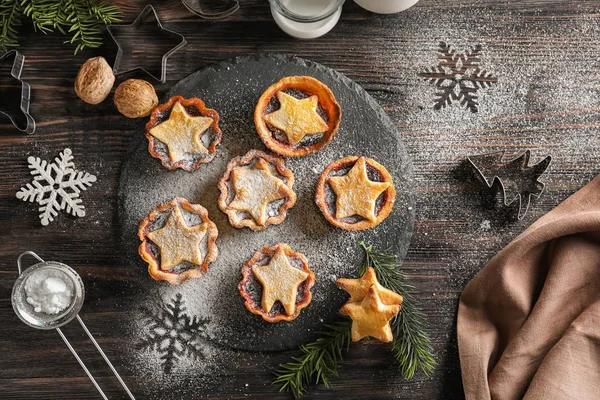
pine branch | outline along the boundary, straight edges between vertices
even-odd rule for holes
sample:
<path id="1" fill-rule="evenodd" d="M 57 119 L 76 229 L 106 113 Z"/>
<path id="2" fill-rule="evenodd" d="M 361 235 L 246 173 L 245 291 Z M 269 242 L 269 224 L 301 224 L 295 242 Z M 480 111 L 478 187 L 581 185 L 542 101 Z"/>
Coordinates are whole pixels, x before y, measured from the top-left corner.
<path id="1" fill-rule="evenodd" d="M 95 48 L 101 45 L 101 40 L 100 31 L 97 20 L 93 14 L 93 11 L 88 6 L 88 0 L 74 0 L 67 5 L 66 10 L 67 15 L 62 24 L 66 26 L 70 26 L 67 33 L 72 33 L 71 39 L 64 42 L 66 43 L 77 44 L 74 53 L 76 54 L 81 50 L 87 47 Z"/>
<path id="2" fill-rule="evenodd" d="M 23 8 L 23 14 L 31 19 L 35 31 L 39 31 L 45 34 L 52 32 L 52 21 L 53 15 L 50 11 L 49 4 L 53 2 L 52 0 L 21 0 L 21 5 Z"/>
<path id="3" fill-rule="evenodd" d="M 23 14 L 23 10 L 19 1 L 20 0 L 3 0 L 0 3 L 0 49 L 7 51 L 9 47 L 16 47 L 19 45 L 17 28 L 20 24 L 20 18 Z"/>
<path id="4" fill-rule="evenodd" d="M 86 7 L 90 12 L 90 14 L 94 16 L 96 20 L 105 24 L 109 24 L 113 22 L 120 21 L 121 17 L 121 13 L 119 7 L 111 5 L 106 1 L 87 0 L 83 0 L 83 2 Z"/>
<path id="5" fill-rule="evenodd" d="M 377 278 L 382 285 L 391 290 L 402 295 L 404 299 L 401 311 L 391 322 L 394 337 L 393 346 L 395 357 L 399 362 L 402 375 L 406 379 L 411 379 L 418 369 L 427 375 L 432 373 L 437 364 L 433 354 L 430 338 L 425 329 L 423 314 L 417 306 L 416 301 L 411 292 L 413 287 L 405 284 L 406 276 L 400 269 L 395 255 L 387 251 L 378 251 L 360 241 L 359 245 L 365 252 L 365 258 L 359 269 L 361 276 L 370 267 L 374 268 Z"/>
<path id="6" fill-rule="evenodd" d="M 280 364 L 279 368 L 275 373 L 276 379 L 271 383 L 281 385 L 280 391 L 291 391 L 296 400 L 306 393 L 308 385 L 312 383 L 318 384 L 322 383 L 328 388 L 330 378 L 338 377 L 338 367 L 343 358 L 343 353 L 347 352 L 351 337 L 350 332 L 351 320 L 345 320 L 329 325 L 325 325 L 330 331 L 321 332 L 321 336 L 315 341 L 300 347 L 302 355 L 298 357 L 293 357 L 293 361 L 284 364 Z"/>
<path id="7" fill-rule="evenodd" d="M 416 300 L 410 291 L 414 288 L 405 284 L 406 276 L 401 270 L 394 254 L 375 250 L 361 241 L 359 245 L 365 252 L 365 259 L 358 268 L 361 276 L 371 267 L 375 270 L 377 278 L 382 285 L 402 295 L 404 299 L 401 312 L 391 322 L 394 339 L 392 343 L 392 349 L 400 365 L 402 376 L 406 379 L 411 379 L 418 370 L 429 376 L 437 366 L 429 336 L 425 329 L 422 312 L 416 305 Z M 275 373 L 276 379 L 271 383 L 280 385 L 280 391 L 291 391 L 296 400 L 306 393 L 308 385 L 323 383 L 327 388 L 330 378 L 338 377 L 338 368 L 350 344 L 352 320 L 347 319 L 332 325 L 324 325 L 330 330 L 322 333 L 317 340 L 301 347 L 302 355 L 298 357 L 293 357 L 293 361 L 281 365 Z"/>
<path id="8" fill-rule="evenodd" d="M 103 0 L 2 0 L 0 7 L 0 48 L 5 49 L 10 46 L 18 46 L 17 38 L 18 34 L 16 28 L 19 24 L 19 17 L 22 15 L 31 19 L 34 29 L 45 34 L 57 30 L 64 34 L 70 34 L 71 38 L 64 43 L 76 44 L 75 54 L 85 48 L 96 48 L 102 44 L 100 28 L 100 24 L 108 24 L 122 20 L 119 6 L 114 6 Z"/>

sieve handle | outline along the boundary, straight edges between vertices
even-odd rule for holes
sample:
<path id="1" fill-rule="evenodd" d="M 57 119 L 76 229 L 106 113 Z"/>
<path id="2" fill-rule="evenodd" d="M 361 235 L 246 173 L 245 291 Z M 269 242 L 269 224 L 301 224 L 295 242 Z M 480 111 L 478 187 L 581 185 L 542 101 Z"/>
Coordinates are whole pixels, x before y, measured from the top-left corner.
<path id="1" fill-rule="evenodd" d="M 75 315 L 78 321 L 94 345 L 118 380 L 122 387 L 127 393 L 131 400 L 135 400 L 135 398 L 121 377 L 107 357 L 82 320 L 79 315 Z M 93 376 L 79 356 L 66 337 L 63 333 L 60 328 L 55 328 L 69 349 L 91 381 L 103 399 L 109 400 Z"/>
<path id="2" fill-rule="evenodd" d="M 131 400 L 135 400 L 135 398 L 121 377 L 112 364 L 91 333 L 86 326 L 81 318 L 77 314 L 76 316 L 78 321 L 86 333 L 87 335 L 103 358 L 104 360 L 120 383 L 122 387 L 127 393 Z"/>
<path id="3" fill-rule="evenodd" d="M 19 275 L 21 275 L 22 271 L 21 261 L 23 257 L 29 255 L 34 257 L 41 262 L 43 262 L 45 261 L 34 252 L 32 251 L 26 251 L 19 256 L 17 260 L 17 264 Z"/>
<path id="4" fill-rule="evenodd" d="M 59 334 L 69 349 L 89 378 L 101 396 L 105 400 L 109 400 L 96 381 L 93 376 L 88 369 L 75 350 L 71 345 L 68 340 L 63 333 L 60 328 L 56 328 L 56 330 Z"/>

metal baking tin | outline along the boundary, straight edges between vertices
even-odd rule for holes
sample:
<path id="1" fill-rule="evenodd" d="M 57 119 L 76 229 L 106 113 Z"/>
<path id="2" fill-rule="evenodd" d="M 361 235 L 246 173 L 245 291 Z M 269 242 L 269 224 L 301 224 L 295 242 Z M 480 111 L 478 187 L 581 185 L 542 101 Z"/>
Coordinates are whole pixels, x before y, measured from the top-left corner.
<path id="1" fill-rule="evenodd" d="M 161 23 L 157 13 L 152 5 L 147 5 L 138 16 L 133 23 L 129 24 L 112 25 L 108 25 L 107 29 L 116 44 L 118 48 L 117 54 L 113 66 L 113 74 L 118 75 L 140 70 L 162 83 L 166 83 L 166 73 L 167 59 L 178 50 L 187 44 L 187 42 L 184 36 L 176 32 L 164 28 Z M 123 59 L 124 53 L 123 46 L 117 38 L 116 33 L 120 28 L 129 29 L 134 31 L 144 24 L 148 22 L 149 16 L 153 17 L 159 29 L 168 34 L 177 36 L 181 38 L 181 42 L 162 56 L 161 71 L 160 77 L 155 76 L 147 70 L 142 65 L 126 70 L 121 70 L 120 65 Z"/>
<path id="2" fill-rule="evenodd" d="M 531 200 L 539 198 L 545 189 L 545 183 L 539 181 L 539 177 L 544 174 L 551 162 L 553 156 L 548 156 L 533 166 L 529 166 L 530 150 L 526 150 L 522 155 L 502 164 L 502 159 L 506 151 L 500 151 L 469 156 L 466 160 L 476 171 L 479 179 L 490 189 L 497 185 L 502 195 L 504 206 L 510 206 L 514 201 L 518 201 L 518 220 L 522 220 L 528 211 Z M 499 165 L 510 165 L 511 163 L 520 169 L 520 175 L 524 176 L 526 170 L 534 169 L 537 176 L 533 182 L 537 187 L 537 191 L 529 191 L 523 196 L 520 191 L 514 196 L 509 199 L 506 188 L 511 179 L 506 177 L 502 178 L 495 174 L 486 178 L 483 170 L 491 170 Z M 481 168 L 483 166 L 489 168 Z"/>
<path id="3" fill-rule="evenodd" d="M 21 115 L 16 114 L 0 109 L 0 114 L 6 115 L 14 126 L 20 131 L 30 134 L 34 133 L 36 127 L 35 120 L 29 112 L 31 88 L 29 84 L 21 80 L 21 75 L 24 64 L 25 58 L 22 54 L 15 50 L 11 50 L 0 57 L 0 64 L 12 62 L 12 67 L 10 76 L 21 83 L 20 110 L 25 119 L 25 123 L 23 126 L 18 119 Z M 18 101 L 16 97 L 14 101 Z"/>

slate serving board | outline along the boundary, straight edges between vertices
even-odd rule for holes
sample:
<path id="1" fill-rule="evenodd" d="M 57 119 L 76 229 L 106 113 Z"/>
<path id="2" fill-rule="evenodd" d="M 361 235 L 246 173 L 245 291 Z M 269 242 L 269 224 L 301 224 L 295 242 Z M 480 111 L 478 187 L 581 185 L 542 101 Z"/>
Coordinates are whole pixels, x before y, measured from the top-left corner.
<path id="1" fill-rule="evenodd" d="M 127 259 L 142 283 L 147 297 L 169 299 L 179 292 L 188 300 L 188 312 L 213 321 L 211 338 L 221 344 L 246 350 L 279 350 L 296 347 L 310 340 L 325 322 L 335 320 L 339 308 L 346 298 L 345 293 L 335 288 L 335 277 L 356 275 L 356 266 L 363 258 L 357 243 L 361 240 L 392 249 L 402 261 L 408 249 L 414 225 L 413 165 L 392 122 L 375 100 L 358 85 L 334 70 L 301 58 L 272 54 L 236 58 L 196 72 L 176 84 L 163 100 L 175 95 L 200 98 L 220 113 L 223 140 L 212 163 L 202 165 L 196 172 L 169 171 L 147 152 L 147 140 L 141 131 L 133 141 L 130 153 L 122 167 L 119 189 L 119 207 L 122 241 Z M 244 154 L 251 149 L 266 149 L 255 131 L 253 120 L 254 108 L 261 92 L 284 76 L 311 75 L 330 87 L 342 109 L 342 119 L 339 130 L 331 143 L 316 154 L 305 157 L 287 159 L 286 164 L 296 175 L 295 190 L 299 198 L 283 224 L 269 227 L 263 232 L 232 228 L 217 205 L 218 191 L 217 182 L 232 157 Z M 207 208 L 211 219 L 218 225 L 220 257 L 211 265 L 207 275 L 177 287 L 154 281 L 147 274 L 147 266 L 136 253 L 139 242 L 136 234 L 139 222 L 158 204 L 167 202 L 175 196 L 182 196 Z M 332 227 L 322 216 L 314 203 L 314 189 L 320 172 L 331 162 L 346 155 L 366 155 L 385 165 L 393 177 L 397 193 L 396 203 L 390 216 L 376 228 L 360 232 L 348 232 Z M 313 301 L 294 322 L 271 324 L 248 312 L 237 290 L 242 263 L 263 245 L 272 245 L 280 241 L 288 243 L 295 250 L 305 254 L 318 281 L 313 289 Z"/>

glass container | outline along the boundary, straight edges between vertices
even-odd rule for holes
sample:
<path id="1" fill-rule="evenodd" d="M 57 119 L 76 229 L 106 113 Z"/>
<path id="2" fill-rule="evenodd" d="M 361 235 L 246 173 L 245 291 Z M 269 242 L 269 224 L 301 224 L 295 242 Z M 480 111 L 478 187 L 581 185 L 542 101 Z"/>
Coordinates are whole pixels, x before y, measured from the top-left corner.
<path id="1" fill-rule="evenodd" d="M 273 17 L 278 26 L 285 32 L 291 36 L 302 39 L 310 39 L 319 37 L 327 33 L 336 25 L 340 17 L 343 5 L 346 0 L 269 0 Z"/>

